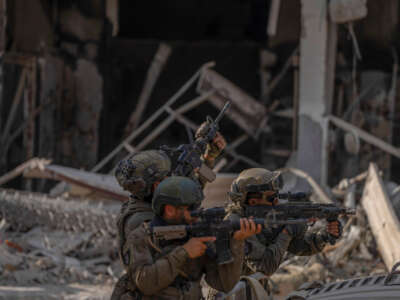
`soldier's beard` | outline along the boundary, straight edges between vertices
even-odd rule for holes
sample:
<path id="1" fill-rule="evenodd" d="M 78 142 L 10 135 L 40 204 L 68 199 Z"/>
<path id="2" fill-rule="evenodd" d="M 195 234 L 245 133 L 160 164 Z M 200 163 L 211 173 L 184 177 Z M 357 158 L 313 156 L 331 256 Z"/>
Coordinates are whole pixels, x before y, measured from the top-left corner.
<path id="1" fill-rule="evenodd" d="M 164 220 L 170 225 L 179 225 L 188 224 L 182 211 L 177 211 L 174 217 L 169 218 Z"/>

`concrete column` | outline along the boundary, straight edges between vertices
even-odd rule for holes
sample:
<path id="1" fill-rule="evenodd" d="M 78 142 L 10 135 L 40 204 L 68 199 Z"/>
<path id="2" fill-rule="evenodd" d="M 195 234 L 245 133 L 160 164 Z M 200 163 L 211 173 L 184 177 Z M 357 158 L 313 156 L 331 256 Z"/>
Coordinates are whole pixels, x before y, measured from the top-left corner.
<path id="1" fill-rule="evenodd" d="M 7 19 L 6 10 L 6 0 L 0 0 L 0 58 L 2 58 L 4 54 L 5 50 L 6 40 L 6 23 Z M 3 64 L 1 59 L 0 68 L 0 112 L 3 106 Z M 0 129 L 2 123 L 1 114 L 0 116 Z"/>
<path id="2" fill-rule="evenodd" d="M 301 0 L 301 20 L 302 24 L 301 29 L 300 52 L 300 90 L 299 113 L 299 128 L 297 162 L 297 166 L 307 172 L 319 183 L 326 184 L 327 180 L 327 165 L 328 161 L 327 148 L 327 122 L 325 122 L 323 116 L 330 113 L 333 92 L 337 33 L 336 32 L 336 24 L 330 22 L 328 14 L 328 0 Z M 306 188 L 305 182 L 299 182 L 296 188 Z"/>

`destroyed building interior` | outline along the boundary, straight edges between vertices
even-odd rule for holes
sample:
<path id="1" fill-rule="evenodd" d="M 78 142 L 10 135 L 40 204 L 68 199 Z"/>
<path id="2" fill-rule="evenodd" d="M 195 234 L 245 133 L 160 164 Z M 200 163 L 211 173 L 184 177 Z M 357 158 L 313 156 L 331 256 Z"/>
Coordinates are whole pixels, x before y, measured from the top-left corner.
<path id="1" fill-rule="evenodd" d="M 214 119 L 227 100 L 232 104 L 219 126 L 228 145 L 214 167 L 218 179 L 206 186 L 204 207 L 225 206 L 231 182 L 242 169 L 258 167 L 281 171 L 285 191 L 312 192 L 311 201 L 336 204 L 356 209 L 357 215 L 342 219 L 344 235 L 335 246 L 328 245 L 320 254 L 308 257 L 290 255 L 271 278 L 274 299 L 282 299 L 304 283 L 318 280 L 327 283 L 363 276 L 387 273 L 400 258 L 400 85 L 399 71 L 400 39 L 400 0 L 171 0 L 165 1 L 95 0 L 0 0 L 0 242 L 0 299 L 109 299 L 113 285 L 124 271 L 118 257 L 116 220 L 121 204 L 130 197 L 118 184 L 113 174 L 116 164 L 128 155 L 142 150 L 188 143 L 208 114 Z"/>

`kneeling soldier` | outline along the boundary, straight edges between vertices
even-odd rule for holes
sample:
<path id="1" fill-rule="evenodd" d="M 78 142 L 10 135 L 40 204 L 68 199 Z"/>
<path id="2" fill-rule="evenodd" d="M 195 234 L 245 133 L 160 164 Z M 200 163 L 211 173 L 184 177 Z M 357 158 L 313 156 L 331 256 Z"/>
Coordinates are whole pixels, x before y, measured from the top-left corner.
<path id="1" fill-rule="evenodd" d="M 214 258 L 207 255 L 207 243 L 215 242 L 215 237 L 204 237 L 159 242 L 154 240 L 152 236 L 152 227 L 185 224 L 191 224 L 197 220 L 191 216 L 190 212 L 199 206 L 203 198 L 203 195 L 198 184 L 188 178 L 174 176 L 163 180 L 156 189 L 153 197 L 152 206 L 155 216 L 152 221 L 143 224 L 129 234 L 122 254 L 129 260 L 126 279 L 129 292 L 119 295 L 113 295 L 113 299 L 202 299 L 200 280 L 204 273 L 206 282 L 215 289 L 227 292 L 232 289 L 240 277 L 243 265 L 244 249 L 244 240 L 258 232 L 253 221 L 241 219 L 241 230 L 233 233 L 230 244 L 233 258 L 233 262 L 221 265 L 217 264 Z"/>
<path id="2" fill-rule="evenodd" d="M 325 229 L 315 233 L 307 232 L 307 225 L 299 224 L 294 224 L 282 226 L 273 226 L 262 229 L 261 233 L 246 240 L 246 249 L 245 274 L 257 272 L 261 272 L 268 276 L 272 275 L 283 261 L 286 251 L 295 255 L 306 256 L 315 254 L 321 251 L 324 247 L 329 239 L 329 235 L 336 239 L 340 237 L 341 233 L 341 225 L 339 221 L 334 221 L 328 223 Z M 234 215 L 243 216 L 243 209 L 245 206 L 264 205 L 274 205 L 278 204 L 278 196 L 274 197 L 279 190 L 278 181 L 279 172 L 273 172 L 260 168 L 253 168 L 242 171 L 239 175 L 233 182 L 231 186 L 231 191 L 229 194 L 233 204 L 230 208 L 230 212 Z M 256 193 L 250 192 L 245 188 L 251 185 L 258 185 L 266 189 Z"/>

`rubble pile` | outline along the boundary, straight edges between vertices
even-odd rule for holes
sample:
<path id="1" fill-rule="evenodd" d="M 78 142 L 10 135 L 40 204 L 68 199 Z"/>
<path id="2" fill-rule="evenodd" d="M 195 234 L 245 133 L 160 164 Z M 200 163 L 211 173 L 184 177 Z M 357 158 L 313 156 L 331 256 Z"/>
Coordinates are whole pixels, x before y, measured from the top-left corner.
<path id="1" fill-rule="evenodd" d="M 1 214 L 0 233 L 0 286 L 26 287 L 39 286 L 60 287 L 64 289 L 69 285 L 74 283 L 85 284 L 89 286 L 105 286 L 110 289 L 123 270 L 118 258 L 115 219 L 120 206 L 118 203 L 110 205 L 96 205 L 76 200 L 65 200 L 60 197 L 54 198 L 43 194 L 2 190 L 0 205 Z M 5 291 L 0 291 L 0 299 L 8 299 Z M 95 299 L 93 298 L 78 298 L 73 299 Z"/>
<path id="2" fill-rule="evenodd" d="M 45 194 L 0 190 L 0 210 L 1 214 L 0 231 L 0 286 L 24 287 L 47 286 L 48 290 L 55 286 L 64 288 L 76 283 L 86 284 L 90 287 L 106 287 L 110 289 L 100 297 L 77 296 L 67 299 L 103 299 L 104 295 L 109 296 L 112 286 L 123 272 L 117 253 L 116 218 L 121 203 L 101 204 L 79 200 L 69 200 L 62 197 L 51 197 Z M 328 193 L 331 200 L 341 206 L 356 209 L 356 214 L 348 218 L 342 218 L 343 230 L 342 238 L 334 245 L 327 245 L 321 253 L 308 257 L 288 255 L 277 272 L 270 277 L 271 287 L 276 299 L 280 299 L 306 282 L 319 281 L 325 283 L 388 272 L 393 264 L 400 259 L 400 255 L 397 238 L 400 233 L 399 221 L 396 215 L 397 187 L 383 181 L 375 164 L 371 164 L 369 170 L 351 179 L 344 179 Z M 310 230 L 317 230 L 325 225 L 322 221 L 317 221 Z M 311 196 L 313 201 L 322 202 L 317 192 Z M 3 292 L 0 287 L 0 300 Z"/>
<path id="3" fill-rule="evenodd" d="M 386 192 L 388 183 L 383 183 L 374 164 L 371 164 L 369 171 L 365 172 L 354 178 L 343 180 L 335 187 L 331 191 L 339 205 L 356 209 L 356 215 L 346 218 L 342 218 L 343 232 L 342 238 L 334 245 L 327 245 L 322 252 L 313 256 L 295 256 L 289 253 L 287 258 L 275 274 L 271 278 L 272 291 L 276 297 L 287 295 L 290 291 L 298 289 L 303 283 L 317 281 L 324 283 L 334 282 L 348 279 L 386 273 L 390 270 L 394 263 L 398 261 L 400 257 L 398 242 L 383 245 L 385 239 L 397 236 L 400 228 L 390 228 L 386 234 L 383 229 L 392 221 L 398 223 L 398 216 L 400 212 L 395 205 L 397 200 L 396 194 Z M 388 204 L 392 213 L 393 220 L 389 216 L 381 219 L 379 225 L 381 229 L 377 230 L 373 221 L 373 217 L 381 216 L 381 210 L 370 211 L 367 202 L 370 196 L 379 208 Z M 313 231 L 325 225 L 319 221 L 312 227 Z M 388 261 L 384 254 L 385 250 L 391 252 L 392 260 Z M 368 190 L 372 188 L 382 194 L 370 195 Z M 389 199 L 390 204 L 384 202 Z"/>

